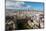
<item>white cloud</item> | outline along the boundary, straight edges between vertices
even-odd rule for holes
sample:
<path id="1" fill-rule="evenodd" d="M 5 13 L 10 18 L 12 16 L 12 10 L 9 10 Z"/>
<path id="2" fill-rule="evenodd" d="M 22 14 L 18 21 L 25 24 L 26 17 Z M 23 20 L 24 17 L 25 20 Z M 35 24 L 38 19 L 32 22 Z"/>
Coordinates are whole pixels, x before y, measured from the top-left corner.
<path id="1" fill-rule="evenodd" d="M 6 8 L 17 8 L 22 7 L 22 5 L 26 4 L 23 2 L 16 2 L 6 1 Z"/>
<path id="2" fill-rule="evenodd" d="M 6 1 L 6 9 L 24 9 L 31 8 L 31 6 L 29 5 L 25 5 L 25 6 L 23 5 L 27 3 L 23 2 L 15 2 L 17 1 L 13 2 L 11 1 Z"/>

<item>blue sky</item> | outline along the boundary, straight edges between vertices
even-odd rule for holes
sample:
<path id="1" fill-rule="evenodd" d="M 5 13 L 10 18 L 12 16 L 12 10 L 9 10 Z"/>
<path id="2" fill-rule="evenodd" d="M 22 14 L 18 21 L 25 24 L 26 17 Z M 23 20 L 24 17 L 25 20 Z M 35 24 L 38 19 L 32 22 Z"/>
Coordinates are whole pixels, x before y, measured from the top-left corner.
<path id="1" fill-rule="evenodd" d="M 44 3 L 36 2 L 25 2 L 27 6 L 28 5 L 29 5 L 33 8 L 37 10 L 43 10 L 44 6 Z"/>
<path id="2" fill-rule="evenodd" d="M 44 5 L 43 3 L 37 2 L 18 2 L 6 1 L 6 9 L 21 9 L 26 10 L 24 9 L 28 10 L 27 9 L 31 10 L 32 9 L 36 10 L 43 11 Z"/>

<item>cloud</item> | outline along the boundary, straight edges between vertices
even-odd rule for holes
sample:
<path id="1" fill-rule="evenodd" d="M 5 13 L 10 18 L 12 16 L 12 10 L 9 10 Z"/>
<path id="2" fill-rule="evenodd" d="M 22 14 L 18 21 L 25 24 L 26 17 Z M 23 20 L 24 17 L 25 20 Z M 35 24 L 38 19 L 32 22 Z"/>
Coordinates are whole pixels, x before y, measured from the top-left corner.
<path id="1" fill-rule="evenodd" d="M 18 8 L 21 8 L 25 6 L 24 4 L 26 3 L 23 2 L 16 2 L 16 5 L 14 5 Z"/>
<path id="2" fill-rule="evenodd" d="M 30 5 L 26 5 L 26 3 L 24 2 L 15 2 L 17 1 L 14 2 L 10 1 L 6 1 L 6 9 L 24 9 L 31 8 L 31 6 Z"/>

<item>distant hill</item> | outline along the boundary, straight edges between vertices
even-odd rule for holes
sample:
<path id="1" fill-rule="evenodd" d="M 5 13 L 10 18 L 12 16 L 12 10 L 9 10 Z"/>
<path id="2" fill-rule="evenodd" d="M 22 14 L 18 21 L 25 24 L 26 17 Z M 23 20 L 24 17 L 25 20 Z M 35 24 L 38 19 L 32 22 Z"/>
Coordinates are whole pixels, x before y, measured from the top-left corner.
<path id="1" fill-rule="evenodd" d="M 6 9 L 5 12 L 7 13 L 8 12 L 15 13 L 19 11 L 21 12 L 24 11 L 32 11 L 39 12 L 43 12 L 45 11 L 35 10 L 20 10 L 10 9 Z"/>

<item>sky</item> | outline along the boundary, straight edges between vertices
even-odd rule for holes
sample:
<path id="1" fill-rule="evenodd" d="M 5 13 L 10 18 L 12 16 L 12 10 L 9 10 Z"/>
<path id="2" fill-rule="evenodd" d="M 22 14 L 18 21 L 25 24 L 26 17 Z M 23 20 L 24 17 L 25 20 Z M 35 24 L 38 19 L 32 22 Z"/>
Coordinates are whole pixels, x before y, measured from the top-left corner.
<path id="1" fill-rule="evenodd" d="M 27 9 L 31 10 L 32 9 L 36 10 L 43 11 L 44 5 L 44 3 L 38 2 L 25 2 L 27 1 L 24 2 L 20 1 L 22 2 L 10 1 L 6 1 L 6 9 L 20 9 L 27 10 Z"/>

